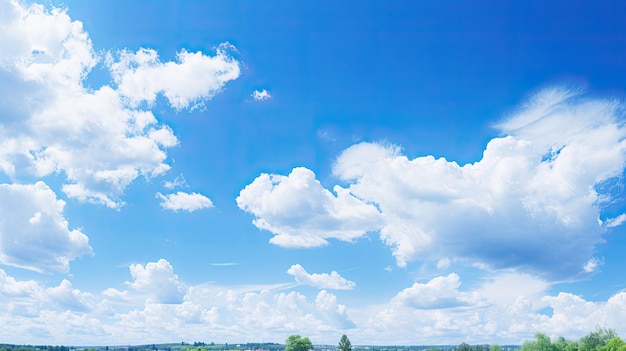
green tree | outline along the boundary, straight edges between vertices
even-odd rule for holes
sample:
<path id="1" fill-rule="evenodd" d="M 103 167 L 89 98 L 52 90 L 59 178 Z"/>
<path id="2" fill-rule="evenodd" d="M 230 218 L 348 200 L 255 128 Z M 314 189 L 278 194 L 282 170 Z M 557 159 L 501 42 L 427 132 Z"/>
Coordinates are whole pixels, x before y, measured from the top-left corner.
<path id="1" fill-rule="evenodd" d="M 492 344 L 489 349 L 491 351 L 501 351 L 503 350 L 501 346 L 500 345 Z"/>
<path id="2" fill-rule="evenodd" d="M 597 327 L 596 329 L 580 339 L 579 346 L 579 351 L 595 351 L 604 346 L 611 340 L 617 336 L 616 332 L 612 329 Z"/>
<path id="3" fill-rule="evenodd" d="M 286 342 L 285 351 L 308 351 L 313 349 L 313 346 L 309 338 L 307 337 L 302 338 L 300 335 L 294 334 L 287 337 Z"/>
<path id="4" fill-rule="evenodd" d="M 532 341 L 525 341 L 522 346 L 521 351 L 557 351 L 555 346 L 551 342 L 550 338 L 545 334 L 537 332 L 535 335 L 536 340 Z"/>
<path id="5" fill-rule="evenodd" d="M 620 337 L 616 336 L 610 340 L 603 346 L 598 348 L 598 351 L 626 351 L 626 342 L 623 341 Z"/>
<path id="6" fill-rule="evenodd" d="M 457 347 L 457 351 L 471 351 L 472 349 L 470 345 L 464 342 Z"/>
<path id="7" fill-rule="evenodd" d="M 340 339 L 338 347 L 340 351 L 352 351 L 352 346 L 350 341 L 346 335 L 344 334 Z"/>
<path id="8" fill-rule="evenodd" d="M 578 344 L 574 341 L 566 340 L 564 337 L 560 336 L 554 344 L 553 342 L 553 348 L 557 351 L 578 351 Z"/>

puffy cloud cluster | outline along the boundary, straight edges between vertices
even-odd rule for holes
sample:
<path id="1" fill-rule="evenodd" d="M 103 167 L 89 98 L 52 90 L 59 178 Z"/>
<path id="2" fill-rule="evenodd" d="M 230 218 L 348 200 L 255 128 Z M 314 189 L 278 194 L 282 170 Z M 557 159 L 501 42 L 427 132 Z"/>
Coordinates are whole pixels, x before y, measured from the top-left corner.
<path id="1" fill-rule="evenodd" d="M 375 206 L 363 202 L 351 194 L 348 190 L 338 186 L 334 187 L 334 194 L 324 188 L 315 177 L 313 172 L 305 168 L 296 168 L 287 176 L 262 174 L 242 190 L 237 198 L 238 208 L 255 215 L 254 225 L 261 229 L 268 230 L 276 235 L 269 242 L 284 247 L 313 247 L 326 245 L 328 238 L 351 241 L 380 226 L 381 218 Z"/>
<path id="2" fill-rule="evenodd" d="M 220 92 L 225 83 L 240 76 L 240 65 L 229 53 L 233 48 L 226 43 L 218 47 L 214 56 L 181 50 L 175 62 L 162 62 L 154 50 L 141 49 L 134 53 L 124 50 L 115 55 L 108 53 L 105 62 L 112 75 L 114 84 L 91 89 L 84 85 L 86 77 L 103 58 L 93 50 L 91 41 L 80 22 L 71 19 L 65 10 L 8 0 L 0 0 L 0 173 L 12 182 L 2 185 L 0 206 L 6 206 L 7 215 L 0 219 L 0 239 L 4 243 L 0 249 L 0 262 L 39 271 L 67 271 L 69 261 L 90 251 L 86 236 L 77 230 L 69 231 L 67 222 L 62 215 L 62 206 L 45 182 L 47 176 L 56 176 L 65 181 L 59 188 L 70 198 L 118 209 L 123 205 L 124 190 L 138 177 L 152 178 L 169 170 L 166 150 L 179 143 L 170 127 L 159 122 L 149 108 L 160 93 L 174 109 L 194 107 Z M 190 211 L 211 205 L 209 199 L 195 194 L 187 195 L 167 195 L 164 204 L 167 208 Z M 19 220 L 9 222 L 9 213 Z M 31 221 L 24 223 L 24 215 Z M 17 196 L 18 189 L 24 196 Z"/>
<path id="3" fill-rule="evenodd" d="M 287 271 L 287 273 L 293 276 L 298 284 L 303 284 L 322 289 L 350 290 L 355 287 L 355 283 L 344 278 L 335 271 L 328 273 L 316 273 L 310 274 L 299 264 L 294 264 Z"/>
<path id="4" fill-rule="evenodd" d="M 425 283 L 416 283 L 411 287 L 403 290 L 390 300 L 388 304 L 379 310 L 373 309 L 369 311 L 367 322 L 359 319 L 357 326 L 364 329 L 362 333 L 365 340 L 376 340 L 380 343 L 414 343 L 414 335 L 424 336 L 431 344 L 456 343 L 483 343 L 488 340 L 492 342 L 521 344 L 524 340 L 531 339 L 536 331 L 543 332 L 554 338 L 561 336 L 576 340 L 599 325 L 615 329 L 622 336 L 626 331 L 618 318 L 626 309 L 626 293 L 620 291 L 605 302 L 596 302 L 588 301 L 579 296 L 567 293 L 560 293 L 555 296 L 545 295 L 545 289 L 535 289 L 544 283 L 530 277 L 516 274 L 504 274 L 493 278 L 475 290 L 461 291 L 459 275 L 451 274 L 447 276 L 436 277 Z M 524 288 L 521 283 L 508 285 L 512 278 L 531 283 L 531 288 Z M 539 311 L 552 310 L 551 315 Z M 516 290 L 516 286 L 521 286 L 521 290 Z"/>
<path id="5" fill-rule="evenodd" d="M 347 188 L 335 186 L 336 198 L 323 188 L 308 169 L 296 168 L 288 177 L 263 174 L 241 192 L 239 207 L 255 215 L 254 225 L 275 234 L 271 242 L 279 245 L 311 247 L 325 243 L 328 238 L 355 239 L 372 230 L 379 230 L 381 239 L 391 248 L 399 266 L 405 267 L 408 261 L 420 259 L 438 261 L 447 257 L 457 257 L 495 268 L 517 268 L 555 279 L 570 278 L 596 270 L 600 261 L 591 256 L 606 229 L 621 223 L 620 217 L 605 220 L 606 226 L 601 224 L 603 206 L 612 199 L 610 183 L 622 175 L 626 160 L 626 134 L 620 102 L 586 98 L 575 92 L 559 89 L 549 89 L 539 93 L 510 118 L 497 126 L 505 136 L 492 139 L 487 145 L 481 160 L 461 166 L 455 162 L 429 156 L 410 158 L 404 155 L 399 147 L 374 143 L 359 143 L 345 150 L 336 161 L 332 171 L 340 180 L 348 184 Z M 342 198 L 351 199 L 338 207 L 333 203 Z M 344 213 L 358 214 L 359 223 Z"/>
<path id="6" fill-rule="evenodd" d="M 158 303 L 180 303 L 185 293 L 186 287 L 178 280 L 178 276 L 173 272 L 173 268 L 169 262 L 163 259 L 158 260 L 160 261 L 147 263 L 145 267 L 140 264 L 134 264 L 130 266 L 130 273 L 134 280 L 128 283 L 132 288 L 142 293 L 146 293 Z"/>
<path id="7" fill-rule="evenodd" d="M 117 86 L 103 86 L 93 91 L 83 87 L 84 79 L 99 60 L 81 23 L 73 20 L 62 10 L 47 11 L 40 5 L 25 7 L 15 2 L 4 1 L 2 6 L 6 8 L 0 35 L 2 39 L 0 61 L 1 88 L 11 95 L 0 100 L 0 108 L 4 111 L 0 132 L 2 139 L 0 150 L 1 168 L 4 173 L 14 178 L 27 174 L 41 177 L 54 173 L 63 173 L 68 181 L 62 189 L 68 196 L 116 207 L 121 205 L 120 197 L 127 186 L 139 176 L 149 177 L 161 174 L 168 169 L 165 149 L 177 145 L 178 141 L 170 128 L 159 123 L 152 112 L 139 108 L 139 103 L 143 101 L 152 104 L 161 92 L 173 108 L 180 109 L 212 97 L 219 92 L 226 82 L 237 78 L 240 74 L 239 63 L 228 54 L 226 44 L 219 47 L 215 56 L 180 51 L 177 62 L 161 62 L 154 50 L 140 49 L 137 53 L 121 52 L 117 61 L 110 53 L 106 61 Z"/>
<path id="8" fill-rule="evenodd" d="M 78 257 L 92 252 L 87 236 L 77 229 L 70 230 L 66 219 L 63 214 L 65 205 L 64 201 L 57 199 L 56 195 L 43 181 L 30 185 L 8 184 L 0 184 L 0 263 L 42 272 L 67 272 L 69 268 L 69 262 Z"/>

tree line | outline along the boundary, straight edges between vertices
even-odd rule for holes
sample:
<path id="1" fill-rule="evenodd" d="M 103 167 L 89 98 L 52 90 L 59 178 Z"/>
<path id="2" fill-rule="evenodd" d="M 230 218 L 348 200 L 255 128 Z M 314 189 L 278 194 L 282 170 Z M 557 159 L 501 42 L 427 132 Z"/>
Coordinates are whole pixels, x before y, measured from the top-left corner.
<path id="1" fill-rule="evenodd" d="M 598 327 L 578 340 L 568 340 L 563 337 L 559 337 L 554 342 L 546 334 L 538 332 L 535 335 L 535 339 L 526 341 L 520 346 L 519 351 L 626 351 L 626 342 L 621 339 L 613 329 Z M 295 334 L 288 337 L 285 342 L 285 347 L 284 351 L 310 351 L 314 349 L 312 343 L 309 338 Z M 449 348 L 455 351 L 503 351 L 503 347 L 495 344 L 489 345 L 470 345 L 466 343 L 462 343 L 456 347 Z M 339 341 L 337 351 L 352 351 L 352 346 L 348 337 L 344 334 Z M 518 350 L 518 347 L 507 347 L 507 350 L 514 349 Z M 431 351 L 436 351 L 435 347 L 431 347 Z"/>
<path id="2" fill-rule="evenodd" d="M 613 329 L 597 327 L 595 330 L 582 337 L 578 341 L 568 340 L 561 336 L 554 342 L 545 334 L 538 332 L 535 335 L 535 340 L 530 340 L 523 343 L 520 351 L 626 351 L 626 343 L 617 334 Z"/>

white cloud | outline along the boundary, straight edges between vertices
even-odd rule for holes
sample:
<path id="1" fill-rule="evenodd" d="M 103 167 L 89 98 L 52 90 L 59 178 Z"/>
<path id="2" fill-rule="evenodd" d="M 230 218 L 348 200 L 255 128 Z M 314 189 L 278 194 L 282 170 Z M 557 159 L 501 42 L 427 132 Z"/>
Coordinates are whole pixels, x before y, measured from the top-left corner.
<path id="1" fill-rule="evenodd" d="M 174 273 L 173 268 L 169 262 L 165 259 L 161 259 L 156 262 L 149 262 L 144 266 L 140 264 L 134 264 L 130 266 L 130 273 L 134 280 L 128 283 L 130 287 L 140 292 L 145 293 L 154 299 L 153 302 L 169 304 L 181 303 L 186 290 L 185 285 L 178 280 L 178 276 Z"/>
<path id="2" fill-rule="evenodd" d="M 491 276 L 483 282 L 478 289 L 479 294 L 483 296 L 493 303 L 500 305 L 512 305 L 520 296 L 532 304 L 533 309 L 537 310 L 543 307 L 541 299 L 547 292 L 550 285 L 547 281 L 525 273 L 509 272 L 503 272 Z"/>
<path id="3" fill-rule="evenodd" d="M 447 269 L 450 267 L 451 263 L 451 262 L 450 258 L 446 257 L 442 258 L 437 262 L 437 269 Z"/>
<path id="4" fill-rule="evenodd" d="M 102 293 L 103 296 L 109 299 L 116 301 L 126 302 L 129 298 L 129 293 L 127 290 L 123 291 L 113 288 L 106 288 Z"/>
<path id="5" fill-rule="evenodd" d="M 167 189 L 171 189 L 169 190 L 179 187 L 187 187 L 188 185 L 183 175 L 181 173 L 180 175 L 176 177 L 173 181 L 164 181 L 163 186 Z"/>
<path id="6" fill-rule="evenodd" d="M 271 97 L 270 93 L 265 89 L 261 90 L 255 90 L 251 95 L 252 98 L 256 101 L 264 101 L 270 99 Z"/>
<path id="7" fill-rule="evenodd" d="M 603 185 L 621 175 L 626 164 L 626 129 L 620 120 L 622 105 L 618 102 L 578 97 L 577 93 L 558 89 L 548 89 L 540 93 L 512 117 L 498 126 L 507 135 L 492 139 L 487 145 L 481 160 L 461 166 L 444 158 L 424 156 L 411 159 L 403 155 L 400 147 L 370 143 L 360 143 L 345 150 L 336 161 L 332 171 L 341 181 L 349 184 L 347 189 L 335 186 L 339 199 L 343 194 L 352 200 L 351 206 L 334 206 L 332 197 L 307 169 L 295 169 L 289 177 L 263 174 L 242 191 L 238 200 L 241 208 L 255 215 L 255 226 L 275 233 L 272 243 L 284 246 L 318 246 L 326 243 L 324 237 L 342 237 L 355 238 L 367 231 L 380 230 L 380 238 L 391 248 L 399 267 L 405 267 L 410 260 L 438 261 L 446 257 L 469 260 L 486 268 L 504 269 L 511 268 L 541 274 L 552 279 L 576 278 L 586 274 L 582 267 L 589 260 L 607 227 L 598 224 L 603 205 L 611 200 L 610 191 L 603 190 Z M 338 223 L 331 221 L 345 212 L 367 214 L 357 226 L 346 218 Z M 350 229 L 349 235 L 336 229 L 343 226 Z"/>
<path id="8" fill-rule="evenodd" d="M 399 293 L 386 305 L 365 311 L 363 315 L 356 315 L 357 337 L 365 343 L 385 344 L 394 342 L 400 344 L 413 344 L 412 335 L 425 335 L 424 344 L 457 344 L 462 342 L 475 343 L 508 343 L 519 344 L 528 339 L 532 339 L 535 332 L 540 331 L 554 337 L 561 336 L 575 340 L 592 330 L 599 324 L 615 329 L 619 334 L 626 332 L 618 316 L 626 310 L 626 293 L 622 292 L 618 293 L 605 302 L 590 302 L 579 296 L 560 292 L 557 296 L 541 295 L 546 285 L 536 278 L 527 277 L 521 279 L 534 285 L 519 292 L 515 290 L 521 283 L 505 288 L 503 284 L 510 281 L 511 276 L 496 276 L 486 285 L 477 290 L 459 291 L 460 281 L 458 276 L 452 274 L 444 277 L 436 277 L 426 283 L 417 283 Z M 551 316 L 541 313 L 542 308 L 550 308 L 553 312 Z M 490 288 L 503 289 L 496 292 L 489 292 Z M 529 298 L 525 297 L 523 293 L 530 293 Z M 482 293 L 490 293 L 488 297 Z"/>
<path id="9" fill-rule="evenodd" d="M 310 274 L 299 264 L 294 264 L 287 271 L 287 273 L 293 276 L 298 284 L 307 285 L 321 289 L 351 290 L 355 287 L 355 283 L 340 276 L 335 270 L 330 273 L 316 273 Z"/>
<path id="10" fill-rule="evenodd" d="M 65 279 L 58 285 L 59 286 L 46 289 L 46 292 L 49 298 L 52 302 L 58 304 L 63 309 L 67 309 L 75 311 L 87 311 L 92 308 L 90 305 L 89 300 L 93 299 L 93 295 L 81 291 L 73 288 L 71 282 Z"/>
<path id="11" fill-rule="evenodd" d="M 333 189 L 336 195 L 323 188 L 312 172 L 305 168 L 294 168 L 288 176 L 262 174 L 242 190 L 237 198 L 238 207 L 255 216 L 254 225 L 261 229 L 268 230 L 275 235 L 269 242 L 284 247 L 313 247 L 326 245 L 329 238 L 351 241 L 380 226 L 381 218 L 375 206 L 363 202 L 351 194 L 347 189 L 337 186 Z"/>
<path id="12" fill-rule="evenodd" d="M 599 267 L 603 265 L 603 261 L 595 257 L 591 257 L 583 266 L 583 268 L 584 272 L 588 273 L 592 273 L 596 272 L 599 268 Z"/>
<path id="13" fill-rule="evenodd" d="M 417 309 L 443 309 L 469 305 L 476 305 L 481 301 L 477 296 L 465 293 L 459 292 L 460 278 L 457 274 L 452 273 L 447 276 L 436 277 L 426 283 L 415 283 L 409 288 L 403 290 L 395 296 L 391 304 L 396 304 Z"/>
<path id="14" fill-rule="evenodd" d="M 33 280 L 25 281 L 17 281 L 14 277 L 8 276 L 4 270 L 0 269 L 0 295 L 8 299 L 16 299 L 24 297 L 29 297 L 41 294 L 42 290 L 37 282 Z"/>
<path id="15" fill-rule="evenodd" d="M 160 193 L 157 193 L 157 197 L 161 199 L 161 204 L 162 208 L 176 212 L 179 211 L 184 211 L 191 212 L 202 209 L 214 207 L 211 200 L 205 196 L 197 193 L 192 193 L 178 192 L 176 193 L 164 195 Z"/>
<path id="16" fill-rule="evenodd" d="M 55 193 L 42 181 L 31 185 L 5 184 L 0 184 L 0 215 L 0 262 L 4 264 L 28 269 L 40 272 L 69 272 L 69 261 L 81 256 L 92 252 L 87 236 L 77 229 L 69 229 L 67 220 L 63 214 L 65 202 L 57 198 Z"/>
<path id="17" fill-rule="evenodd" d="M 207 56 L 200 52 L 192 53 L 183 50 L 177 54 L 177 62 L 160 62 L 157 51 L 143 48 L 134 53 L 127 51 L 120 51 L 118 62 L 111 55 L 106 59 L 121 95 L 129 99 L 131 105 L 136 106 L 145 101 L 152 105 L 155 101 L 158 93 L 162 93 L 168 100 L 171 106 L 177 109 L 187 108 L 200 100 L 209 99 L 218 94 L 227 82 L 238 78 L 240 74 L 239 62 L 234 59 L 227 53 L 235 48 L 226 43 L 220 45 L 216 52 L 216 56 Z"/>
<path id="18" fill-rule="evenodd" d="M 239 63 L 228 54 L 229 44 L 221 45 L 213 56 L 182 51 L 177 54 L 177 62 L 161 62 L 154 50 L 142 49 L 135 53 L 122 50 L 118 61 L 109 54 L 106 63 L 114 79 L 115 85 L 89 89 L 83 84 L 87 75 L 101 59 L 93 49 L 89 36 L 84 30 L 81 22 L 72 20 L 64 10 L 55 9 L 47 10 L 43 5 L 23 5 L 17 2 L 3 0 L 0 34 L 0 108 L 3 117 L 0 123 L 0 170 L 15 181 L 29 177 L 43 177 L 53 174 L 61 174 L 67 180 L 61 189 L 71 198 L 118 208 L 123 205 L 122 197 L 127 186 L 137 178 L 158 176 L 168 170 L 166 149 L 179 144 L 170 127 L 158 122 L 153 113 L 143 108 L 142 101 L 152 104 L 158 94 L 163 94 L 173 108 L 178 109 L 192 107 L 220 92 L 225 83 L 239 77 Z"/>
<path id="19" fill-rule="evenodd" d="M 618 216 L 613 218 L 611 218 L 607 219 L 605 225 L 608 228 L 613 228 L 622 225 L 625 221 L 626 223 L 626 213 L 623 213 Z"/>
<path id="20" fill-rule="evenodd" d="M 173 108 L 178 109 L 192 107 L 220 92 L 225 83 L 239 76 L 239 63 L 227 53 L 232 49 L 227 43 L 218 47 L 215 56 L 183 51 L 178 53 L 176 62 L 161 62 L 154 50 L 142 49 L 135 54 L 123 50 L 118 61 L 109 54 L 106 63 L 114 79 L 115 85 L 87 88 L 84 84 L 86 77 L 101 60 L 101 56 L 93 50 L 92 43 L 81 22 L 72 20 L 66 10 L 15 1 L 0 0 L 0 92 L 0 173 L 6 175 L 12 183 L 28 184 L 49 176 L 58 176 L 64 183 L 59 188 L 70 198 L 118 209 L 124 204 L 123 197 L 126 188 L 139 177 L 149 178 L 163 174 L 169 169 L 166 150 L 179 144 L 170 127 L 159 122 L 152 112 L 144 108 L 153 103 L 156 95 L 163 94 Z M 62 204 L 43 182 L 34 186 L 2 184 L 2 204 L 7 206 L 7 196 L 11 196 L 11 208 L 5 209 L 19 220 L 9 222 L 0 219 L 0 239 L 4 242 L 0 249 L 0 262 L 39 271 L 67 271 L 71 260 L 91 251 L 87 237 L 78 230 L 67 230 L 68 225 L 62 214 Z M 199 206 L 207 207 L 208 199 L 192 194 L 186 200 L 172 205 L 190 211 Z M 18 190 L 24 193 L 24 197 L 13 196 Z"/>

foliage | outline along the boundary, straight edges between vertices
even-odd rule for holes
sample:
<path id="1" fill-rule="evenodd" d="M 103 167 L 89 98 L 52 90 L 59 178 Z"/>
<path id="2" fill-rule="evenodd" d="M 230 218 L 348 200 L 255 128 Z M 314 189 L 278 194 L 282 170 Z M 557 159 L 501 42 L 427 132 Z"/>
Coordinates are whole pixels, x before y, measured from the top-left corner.
<path id="1" fill-rule="evenodd" d="M 558 351 L 557 347 L 551 343 L 550 338 L 545 334 L 537 332 L 535 335 L 535 341 L 525 341 L 522 346 L 521 351 Z"/>
<path id="2" fill-rule="evenodd" d="M 352 351 L 352 346 L 350 341 L 346 335 L 344 334 L 340 339 L 338 347 L 340 351 Z"/>
<path id="3" fill-rule="evenodd" d="M 457 351 L 472 351 L 472 349 L 470 345 L 464 342 L 457 347 Z"/>
<path id="4" fill-rule="evenodd" d="M 503 350 L 501 346 L 500 345 L 492 344 L 489 349 L 491 351 L 501 351 Z"/>
<path id="5" fill-rule="evenodd" d="M 567 340 L 563 337 L 561 335 L 555 343 L 553 343 L 553 348 L 557 351 L 578 351 L 578 345 L 579 344 L 574 341 Z"/>
<path id="6" fill-rule="evenodd" d="M 287 337 L 286 342 L 285 351 L 308 351 L 313 349 L 312 343 L 308 337 L 302 338 L 300 335 L 294 334 Z"/>
<path id="7" fill-rule="evenodd" d="M 600 351 L 626 351 L 626 342 L 623 341 L 620 337 L 616 336 L 610 340 L 603 346 L 598 348 L 597 350 Z"/>
<path id="8" fill-rule="evenodd" d="M 598 350 L 604 346 L 610 341 L 617 336 L 616 332 L 612 329 L 597 327 L 596 329 L 580 339 L 579 346 L 579 351 L 594 351 Z"/>

